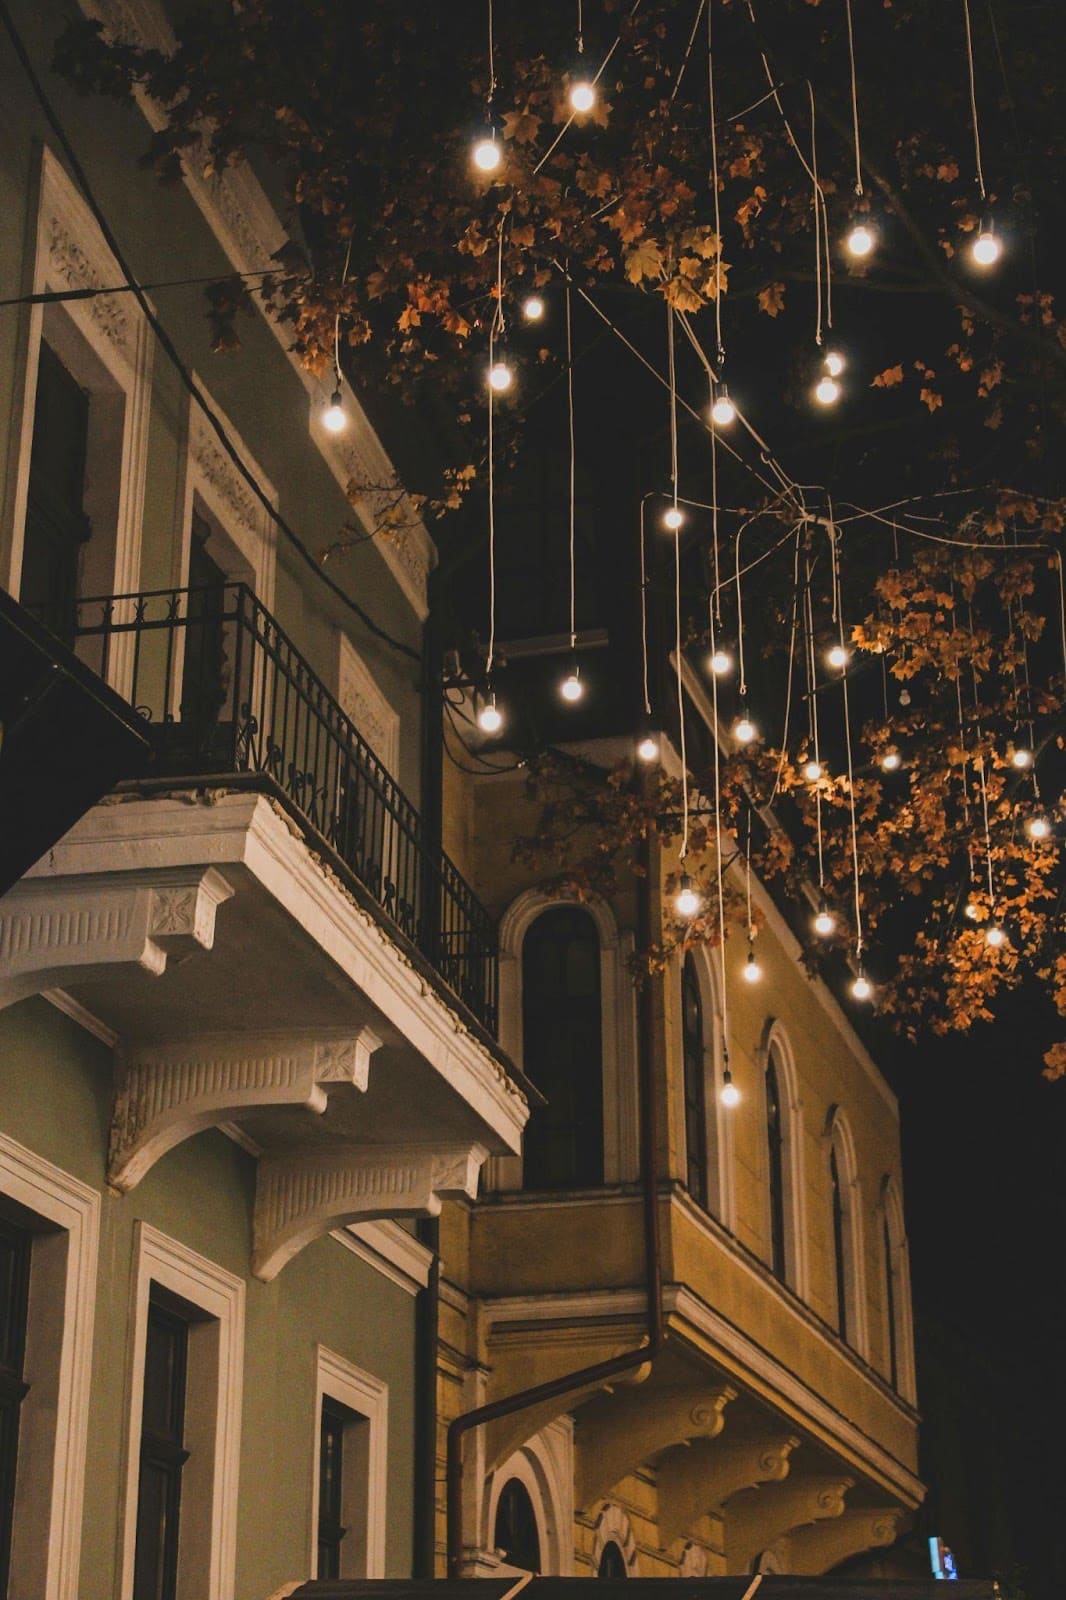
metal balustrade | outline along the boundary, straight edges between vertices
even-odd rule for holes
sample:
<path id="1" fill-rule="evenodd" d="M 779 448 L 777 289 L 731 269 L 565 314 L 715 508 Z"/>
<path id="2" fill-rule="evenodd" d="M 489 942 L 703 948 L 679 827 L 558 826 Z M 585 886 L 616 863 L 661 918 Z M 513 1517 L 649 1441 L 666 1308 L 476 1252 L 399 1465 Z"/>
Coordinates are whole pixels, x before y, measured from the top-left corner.
<path id="1" fill-rule="evenodd" d="M 228 775 L 259 776 L 283 795 L 487 1029 L 495 1031 L 497 989 L 497 946 L 494 922 L 446 854 L 427 849 L 421 817 L 333 697 L 271 615 L 245 585 L 231 584 L 214 588 L 161 591 L 80 601 L 75 632 L 77 653 L 105 679 L 117 683 L 151 727 L 156 777 L 223 779 Z"/>

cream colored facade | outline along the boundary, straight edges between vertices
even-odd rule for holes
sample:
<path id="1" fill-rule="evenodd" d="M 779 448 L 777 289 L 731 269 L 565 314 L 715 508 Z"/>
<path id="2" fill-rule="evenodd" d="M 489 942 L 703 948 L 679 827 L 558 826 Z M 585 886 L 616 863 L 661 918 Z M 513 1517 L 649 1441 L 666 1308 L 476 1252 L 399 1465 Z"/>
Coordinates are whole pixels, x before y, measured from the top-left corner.
<path id="1" fill-rule="evenodd" d="M 464 1440 L 463 1557 L 466 1571 L 487 1573 L 508 1565 L 495 1512 L 505 1482 L 516 1476 L 531 1496 L 543 1571 L 596 1576 L 608 1545 L 630 1574 L 691 1576 L 766 1571 L 820 1575 L 858 1552 L 892 1543 L 920 1501 L 912 1337 L 896 1100 L 830 992 L 800 965 L 798 944 L 760 884 L 755 886 L 761 983 L 744 982 L 745 942 L 734 934 L 726 948 L 729 1067 L 742 1098 L 732 1109 L 721 1104 L 723 1009 L 717 950 L 696 949 L 691 957 L 701 999 L 707 1203 L 688 1193 L 681 967 L 677 959 L 649 986 L 666 1342 L 657 1357 L 609 1383 L 595 1383 L 471 1430 Z M 627 963 L 635 939 L 638 884 L 611 904 L 588 905 L 600 948 L 604 1182 L 592 1188 L 544 1191 L 523 1188 L 520 1161 L 492 1161 L 478 1201 L 447 1206 L 442 1217 L 439 1474 L 444 1475 L 446 1426 L 458 1413 L 640 1346 L 646 1335 L 646 1282 L 641 1211 L 637 1002 Z M 557 903 L 512 864 L 511 839 L 534 821 L 521 773 L 472 779 L 453 771 L 446 813 L 455 826 L 448 845 L 501 923 L 501 1038 L 520 1063 L 523 1049 L 522 947 L 538 916 Z M 778 1085 L 783 1249 L 773 1270 L 767 1067 L 771 1060 Z M 648 888 L 653 911 L 661 905 L 661 878 L 677 861 L 660 859 Z M 846 1337 L 841 1337 L 838 1283 L 844 1297 Z M 840 1200 L 834 1221 L 833 1166 Z"/>

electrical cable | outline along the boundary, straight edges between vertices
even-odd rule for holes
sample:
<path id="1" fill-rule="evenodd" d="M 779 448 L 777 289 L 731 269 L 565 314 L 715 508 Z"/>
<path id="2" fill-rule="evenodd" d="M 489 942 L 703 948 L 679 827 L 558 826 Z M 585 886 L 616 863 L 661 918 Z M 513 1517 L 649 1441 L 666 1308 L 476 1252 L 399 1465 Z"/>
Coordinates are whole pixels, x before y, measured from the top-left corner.
<path id="1" fill-rule="evenodd" d="M 976 87 L 975 65 L 970 7 L 969 0 L 962 0 L 965 26 L 965 34 L 968 70 L 969 94 L 975 155 L 976 176 L 982 201 L 987 200 L 987 195 L 983 170 Z"/>
<path id="2" fill-rule="evenodd" d="M 720 369 L 724 363 L 725 355 L 723 342 L 721 318 L 722 284 L 721 270 L 722 260 L 722 240 L 720 210 L 719 177 L 713 44 L 713 0 L 707 6 L 707 59 L 709 114 L 711 154 L 711 175 L 716 254 L 715 259 L 715 315 L 716 357 Z"/>
<path id="3" fill-rule="evenodd" d="M 860 199 L 863 195 L 863 191 L 856 63 L 852 11 L 852 0 L 845 0 L 850 76 L 850 86 L 854 144 L 855 170 L 855 193 Z"/>

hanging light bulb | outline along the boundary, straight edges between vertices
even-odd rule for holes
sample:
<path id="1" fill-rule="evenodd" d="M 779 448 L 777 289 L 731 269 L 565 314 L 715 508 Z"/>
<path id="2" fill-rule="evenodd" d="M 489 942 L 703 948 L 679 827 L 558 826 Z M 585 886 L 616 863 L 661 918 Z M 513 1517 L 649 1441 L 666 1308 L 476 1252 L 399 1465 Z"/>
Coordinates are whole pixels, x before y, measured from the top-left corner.
<path id="1" fill-rule="evenodd" d="M 841 394 L 841 387 L 835 377 L 827 374 L 818 381 L 814 391 L 814 397 L 821 405 L 828 406 L 835 404 Z"/>
<path id="2" fill-rule="evenodd" d="M 491 173 L 498 169 L 502 161 L 502 152 L 493 135 L 489 137 L 482 137 L 474 146 L 472 155 L 475 166 L 483 173 Z"/>
<path id="3" fill-rule="evenodd" d="M 994 265 L 999 259 L 1002 253 L 1002 244 L 991 221 L 986 220 L 971 245 L 971 254 L 975 263 L 983 268 Z"/>
<path id="4" fill-rule="evenodd" d="M 899 752 L 893 748 L 885 751 L 881 758 L 880 764 L 884 772 L 893 772 L 899 770 L 902 764 L 902 758 Z"/>
<path id="5" fill-rule="evenodd" d="M 719 426 L 730 426 L 736 418 L 736 409 L 729 396 L 728 387 L 722 383 L 719 387 L 711 409 L 712 420 Z"/>
<path id="6" fill-rule="evenodd" d="M 733 664 L 732 657 L 729 652 L 719 647 L 714 650 L 709 659 L 709 665 L 712 672 L 717 676 L 724 676 L 731 671 Z"/>
<path id="7" fill-rule="evenodd" d="M 571 703 L 577 703 L 584 695 L 584 685 L 581 680 L 576 666 L 563 681 L 560 687 L 560 693 L 565 700 Z"/>
<path id="8" fill-rule="evenodd" d="M 872 985 L 861 970 L 851 985 L 851 993 L 856 1000 L 865 1001 L 872 996 Z"/>
<path id="9" fill-rule="evenodd" d="M 513 372 L 506 360 L 497 358 L 488 369 L 487 378 L 490 387 L 497 393 L 503 393 L 510 389 L 513 381 Z"/>
<path id="10" fill-rule="evenodd" d="M 843 669 L 847 664 L 849 657 L 846 648 L 841 644 L 837 643 L 830 647 L 826 653 L 826 659 L 829 666 L 835 669 Z"/>
<path id="11" fill-rule="evenodd" d="M 684 513 L 678 505 L 674 504 L 667 508 L 663 514 L 662 520 L 665 527 L 671 531 L 677 531 L 683 525 L 685 518 Z"/>
<path id="12" fill-rule="evenodd" d="M 1016 769 L 1025 770 L 1033 765 L 1033 753 L 1028 747 L 1016 747 L 1011 754 L 1011 762 Z"/>
<path id="13" fill-rule="evenodd" d="M 592 110 L 596 102 L 597 96 L 595 86 L 590 80 L 582 79 L 573 83 L 569 91 L 569 100 L 572 110 L 578 114 L 586 114 Z"/>
<path id="14" fill-rule="evenodd" d="M 808 782 L 815 783 L 821 780 L 824 775 L 824 769 L 822 764 L 818 761 L 812 758 L 806 762 L 803 768 L 803 776 Z"/>
<path id="15" fill-rule="evenodd" d="M 1044 814 L 1038 814 L 1029 818 L 1026 824 L 1026 830 L 1030 838 L 1036 841 L 1043 841 L 1050 837 L 1052 830 L 1050 821 Z"/>
<path id="16" fill-rule="evenodd" d="M 853 218 L 845 240 L 846 248 L 851 255 L 859 259 L 867 257 L 873 250 L 876 240 L 875 234 L 867 219 L 860 215 Z"/>
<path id="17" fill-rule="evenodd" d="M 678 892 L 675 897 L 675 909 L 679 915 L 685 918 L 691 918 L 699 911 L 701 903 L 701 897 L 693 885 L 691 878 L 687 873 L 682 873 L 679 880 Z"/>
<path id="18" fill-rule="evenodd" d="M 732 1108 L 739 1104 L 741 1097 L 739 1090 L 733 1081 L 730 1069 L 726 1066 L 723 1073 L 722 1084 L 719 1097 L 722 1104 L 728 1108 Z"/>
<path id="19" fill-rule="evenodd" d="M 527 297 L 523 303 L 522 310 L 524 318 L 528 321 L 535 322 L 541 320 L 545 309 L 544 300 L 538 295 L 534 294 Z"/>
<path id="20" fill-rule="evenodd" d="M 829 909 L 827 905 L 823 902 L 813 920 L 813 930 L 820 937 L 830 937 L 836 929 L 836 917 Z"/>
<path id="21" fill-rule="evenodd" d="M 639 759 L 647 764 L 657 760 L 659 753 L 659 742 L 650 731 L 643 734 L 637 744 L 636 748 Z"/>
<path id="22" fill-rule="evenodd" d="M 482 732 L 492 735 L 500 731 L 503 724 L 503 716 L 496 704 L 495 694 L 481 708 L 477 716 L 478 725 Z"/>
<path id="23" fill-rule="evenodd" d="M 744 710 L 733 725 L 733 737 L 739 744 L 744 745 L 752 743 L 757 737 L 757 728 Z"/>
<path id="24" fill-rule="evenodd" d="M 764 974 L 756 958 L 753 947 L 749 942 L 749 950 L 743 973 L 745 981 L 751 984 L 759 982 Z"/>
<path id="25" fill-rule="evenodd" d="M 986 943 L 992 948 L 997 949 L 1003 946 L 1006 941 L 1006 935 L 1003 929 L 997 924 L 992 924 L 987 929 L 985 935 Z"/>
<path id="26" fill-rule="evenodd" d="M 845 367 L 844 357 L 838 351 L 832 350 L 827 352 L 824 358 L 824 365 L 830 377 L 834 378 L 839 377 Z"/>
<path id="27" fill-rule="evenodd" d="M 323 413 L 322 419 L 323 425 L 328 431 L 335 434 L 343 431 L 347 424 L 347 417 L 343 404 L 341 391 L 339 387 L 334 390 L 328 406 Z"/>

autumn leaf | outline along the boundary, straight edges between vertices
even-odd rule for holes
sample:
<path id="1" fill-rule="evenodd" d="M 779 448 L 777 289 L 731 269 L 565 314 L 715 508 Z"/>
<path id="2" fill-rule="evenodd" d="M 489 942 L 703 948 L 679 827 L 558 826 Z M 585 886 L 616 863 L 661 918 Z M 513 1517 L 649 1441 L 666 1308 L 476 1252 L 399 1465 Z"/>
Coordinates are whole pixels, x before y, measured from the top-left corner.
<path id="1" fill-rule="evenodd" d="M 503 118 L 503 134 L 506 139 L 513 140 L 519 144 L 528 144 L 534 142 L 542 125 L 542 119 L 533 112 L 528 104 L 523 108 L 506 113 Z"/>
<path id="2" fill-rule="evenodd" d="M 785 285 L 780 282 L 775 282 L 762 289 L 757 296 L 757 302 L 760 310 L 771 317 L 776 317 L 784 308 Z"/>
<path id="3" fill-rule="evenodd" d="M 923 387 L 920 392 L 920 398 L 931 413 L 943 405 L 943 396 L 928 387 Z"/>
<path id="4" fill-rule="evenodd" d="M 874 377 L 871 383 L 871 387 L 889 388 L 901 384 L 903 380 L 903 368 L 901 364 L 885 369 Z"/>
<path id="5" fill-rule="evenodd" d="M 663 266 L 663 258 L 660 248 L 654 240 L 644 239 L 626 254 L 624 259 L 626 275 L 631 283 L 639 285 L 644 278 L 658 278 L 661 274 Z"/>

